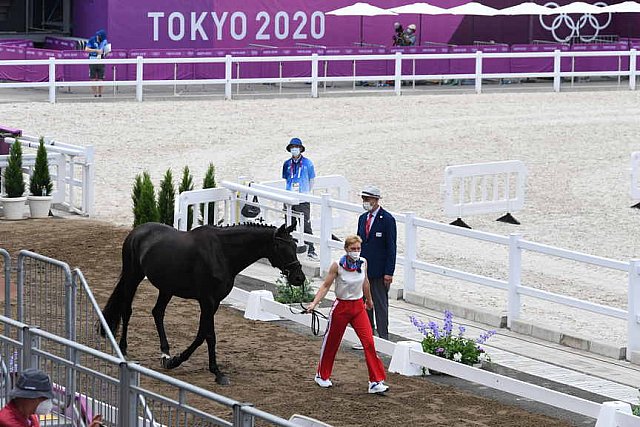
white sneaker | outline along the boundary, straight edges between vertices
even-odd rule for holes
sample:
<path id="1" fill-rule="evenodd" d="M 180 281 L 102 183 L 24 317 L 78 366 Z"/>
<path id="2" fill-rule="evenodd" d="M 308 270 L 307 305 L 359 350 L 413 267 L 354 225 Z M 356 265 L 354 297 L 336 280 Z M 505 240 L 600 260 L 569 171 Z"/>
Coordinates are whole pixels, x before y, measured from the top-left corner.
<path id="1" fill-rule="evenodd" d="M 362 344 L 360 343 L 356 343 L 352 345 L 352 349 L 357 350 L 363 350 L 364 348 Z"/>
<path id="2" fill-rule="evenodd" d="M 319 256 L 314 252 L 308 252 L 307 256 L 310 260 L 315 261 L 319 261 Z"/>
<path id="3" fill-rule="evenodd" d="M 373 394 L 378 394 L 386 392 L 389 388 L 389 386 L 385 385 L 383 381 L 378 381 L 380 382 L 369 382 L 369 384 L 368 393 Z"/>
<path id="4" fill-rule="evenodd" d="M 316 375 L 314 379 L 317 384 L 321 387 L 323 388 L 327 388 L 332 386 L 332 383 L 330 379 L 325 380 L 323 379 L 318 375 Z"/>

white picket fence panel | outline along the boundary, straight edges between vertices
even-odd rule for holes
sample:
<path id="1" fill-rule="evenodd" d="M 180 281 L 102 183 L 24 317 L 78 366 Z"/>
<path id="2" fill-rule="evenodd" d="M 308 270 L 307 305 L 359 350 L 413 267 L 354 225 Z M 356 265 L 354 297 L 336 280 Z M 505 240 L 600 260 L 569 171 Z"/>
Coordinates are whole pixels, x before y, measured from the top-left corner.
<path id="1" fill-rule="evenodd" d="M 44 137 L 45 147 L 49 161 L 51 166 L 55 167 L 55 172 L 52 176 L 54 183 L 53 203 L 71 212 L 83 215 L 90 216 L 94 214 L 94 187 L 95 177 L 94 150 L 93 146 L 79 146 L 61 142 L 52 138 Z M 38 149 L 40 138 L 34 136 L 24 135 L 18 138 L 23 148 Z M 32 154 L 23 154 L 23 167 L 29 176 L 33 174 Z M 7 165 L 8 155 L 0 155 L 0 170 L 4 171 Z M 12 144 L 17 140 L 15 138 L 5 137 L 5 142 Z"/>
<path id="2" fill-rule="evenodd" d="M 630 195 L 633 200 L 640 200 L 640 151 L 636 151 L 631 154 L 631 178 Z"/>
<path id="3" fill-rule="evenodd" d="M 636 90 L 636 77 L 638 73 L 636 69 L 637 53 L 636 48 L 628 51 L 571 51 L 486 53 L 479 51 L 471 53 L 415 54 L 404 54 L 400 52 L 393 54 L 367 55 L 328 55 L 237 57 L 230 55 L 223 57 L 195 58 L 138 58 L 92 60 L 86 59 L 57 59 L 53 57 L 41 60 L 0 60 L 0 66 L 22 66 L 47 65 L 49 70 L 49 80 L 42 82 L 0 82 L 0 88 L 48 88 L 49 102 L 56 103 L 56 91 L 57 87 L 126 86 L 136 86 L 136 100 L 142 103 L 144 86 L 179 85 L 223 85 L 225 99 L 232 99 L 234 84 L 257 84 L 310 83 L 310 95 L 315 98 L 319 96 L 319 84 L 331 82 L 352 82 L 354 90 L 357 81 L 394 81 L 393 90 L 396 95 L 402 95 L 402 81 L 465 79 L 473 79 L 475 83 L 475 92 L 481 94 L 484 79 L 552 78 L 554 92 L 560 92 L 562 78 L 571 78 L 591 76 L 606 76 L 629 77 L 629 90 Z M 121 64 L 136 65 L 136 79 L 119 81 L 56 81 L 56 67 L 67 65 L 85 65 L 101 63 L 111 67 Z M 194 64 L 216 64 L 225 64 L 225 77 L 221 79 L 161 80 L 144 80 L 144 64 Z M 288 62 L 309 63 L 311 72 L 309 77 L 269 77 L 251 78 L 233 77 L 233 69 L 244 63 L 284 63 Z M 436 60 L 447 60 L 464 59 L 475 60 L 475 73 L 453 74 L 419 75 L 412 73 L 402 73 L 403 61 Z M 320 61 L 326 64 L 338 61 L 362 62 L 371 61 L 394 61 L 394 74 L 378 75 L 358 75 L 354 66 L 353 76 L 341 76 L 329 77 L 320 75 Z M 498 58 L 553 58 L 553 72 L 527 72 L 487 73 L 483 72 L 483 61 Z M 591 71 L 562 71 L 562 58 L 595 57 L 629 57 L 629 70 Z"/>
<path id="4" fill-rule="evenodd" d="M 525 190 L 527 170 L 523 162 L 517 161 L 506 161 L 449 166 L 445 168 L 443 189 L 444 193 L 444 212 L 447 217 L 461 218 L 468 215 L 513 212 L 523 209 L 525 201 Z"/>

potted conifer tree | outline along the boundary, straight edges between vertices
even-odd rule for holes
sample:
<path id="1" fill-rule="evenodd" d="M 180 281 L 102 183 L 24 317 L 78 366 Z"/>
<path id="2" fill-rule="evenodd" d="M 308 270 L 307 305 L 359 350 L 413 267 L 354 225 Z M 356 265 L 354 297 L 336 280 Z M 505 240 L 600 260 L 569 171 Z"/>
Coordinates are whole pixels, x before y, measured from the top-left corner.
<path id="1" fill-rule="evenodd" d="M 17 139 L 11 146 L 7 167 L 4 172 L 4 184 L 6 193 L 6 197 L 0 197 L 3 207 L 5 219 L 12 220 L 23 219 L 24 210 L 24 206 L 26 202 L 26 197 L 24 196 L 25 188 L 25 183 L 22 170 L 22 150 L 20 142 Z"/>
<path id="2" fill-rule="evenodd" d="M 28 201 L 31 215 L 32 218 L 47 218 L 50 210 L 52 198 L 51 194 L 53 187 L 49 171 L 49 167 L 47 153 L 44 144 L 44 139 L 40 137 L 40 143 L 37 152 L 33 174 L 30 181 Z"/>

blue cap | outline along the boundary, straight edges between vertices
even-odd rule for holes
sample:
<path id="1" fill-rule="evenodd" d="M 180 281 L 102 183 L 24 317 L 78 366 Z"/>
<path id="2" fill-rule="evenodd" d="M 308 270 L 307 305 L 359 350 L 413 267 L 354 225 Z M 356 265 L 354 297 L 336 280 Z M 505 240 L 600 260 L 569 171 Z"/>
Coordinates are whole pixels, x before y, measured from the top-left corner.
<path id="1" fill-rule="evenodd" d="M 96 36 L 101 38 L 101 40 L 105 40 L 107 35 L 105 30 L 101 29 L 96 32 Z"/>
<path id="2" fill-rule="evenodd" d="M 292 147 L 300 147 L 302 153 L 303 152 L 305 151 L 305 148 L 302 142 L 299 138 L 292 138 L 286 148 L 286 150 L 290 152 Z"/>

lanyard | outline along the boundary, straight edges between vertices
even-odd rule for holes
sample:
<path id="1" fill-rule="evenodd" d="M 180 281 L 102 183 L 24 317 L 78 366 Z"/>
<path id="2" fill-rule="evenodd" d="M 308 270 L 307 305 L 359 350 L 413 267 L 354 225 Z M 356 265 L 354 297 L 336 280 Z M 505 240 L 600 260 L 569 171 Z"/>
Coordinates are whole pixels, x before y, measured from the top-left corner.
<path id="1" fill-rule="evenodd" d="M 290 173 L 291 179 L 295 178 L 296 163 L 297 165 L 299 162 L 299 166 L 297 169 L 297 179 L 299 180 L 301 176 L 301 173 L 303 165 L 302 162 L 303 158 L 301 155 L 300 158 L 298 162 L 295 162 L 293 158 L 291 159 L 290 168 Z"/>

